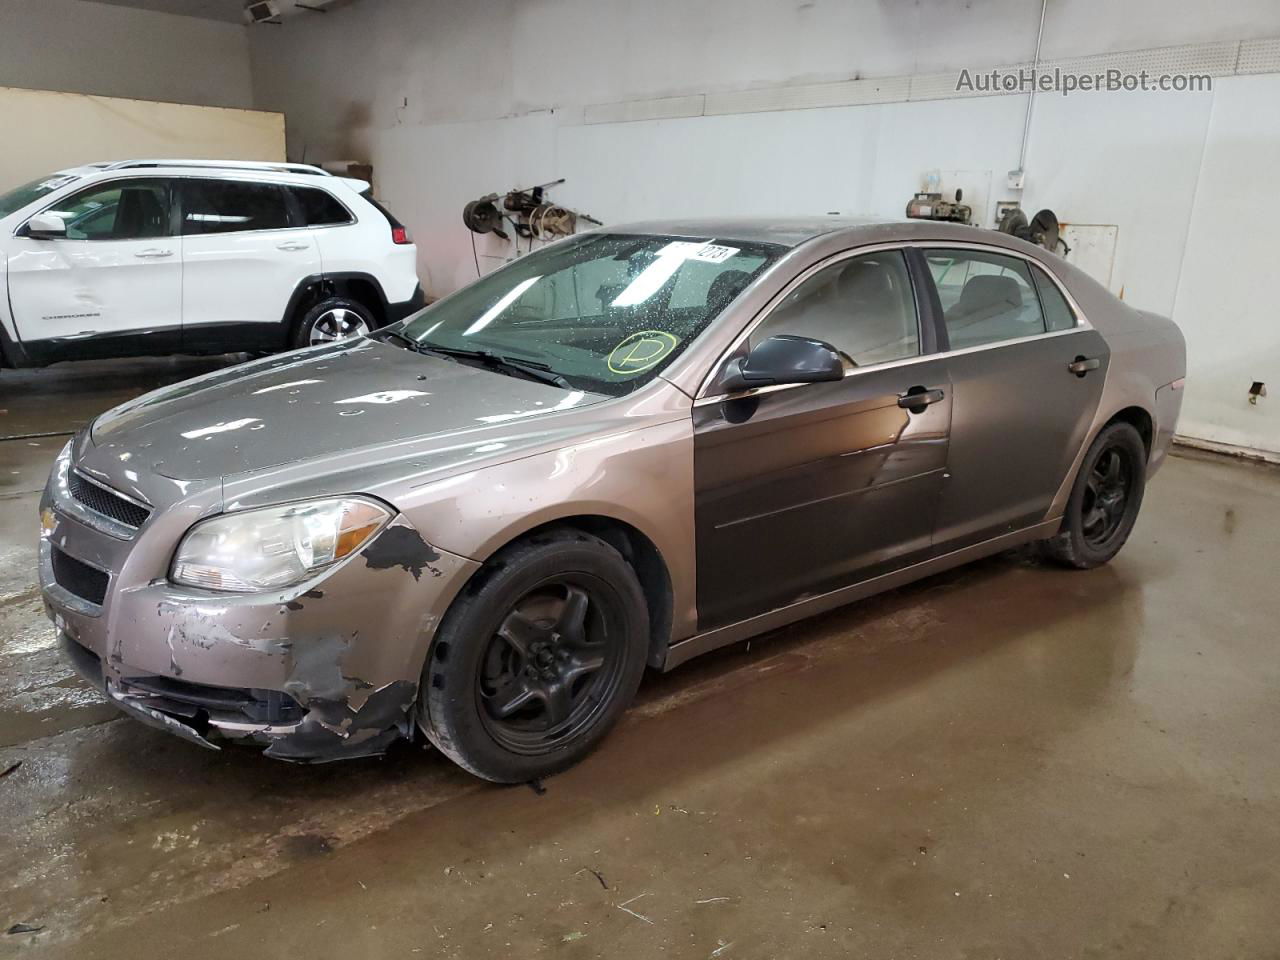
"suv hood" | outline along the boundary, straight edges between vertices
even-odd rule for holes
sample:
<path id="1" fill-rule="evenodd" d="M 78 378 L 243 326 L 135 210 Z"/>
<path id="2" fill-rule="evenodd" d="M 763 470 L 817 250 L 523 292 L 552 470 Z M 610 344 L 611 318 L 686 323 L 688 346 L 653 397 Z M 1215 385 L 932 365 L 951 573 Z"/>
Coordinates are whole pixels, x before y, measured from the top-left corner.
<path id="1" fill-rule="evenodd" d="M 90 432 L 94 445 L 124 449 L 159 474 L 177 480 L 206 480 L 408 440 L 472 432 L 609 399 L 603 395 L 567 390 L 421 354 L 377 340 L 361 339 L 254 362 L 216 372 L 146 394 L 107 412 L 95 421 Z"/>

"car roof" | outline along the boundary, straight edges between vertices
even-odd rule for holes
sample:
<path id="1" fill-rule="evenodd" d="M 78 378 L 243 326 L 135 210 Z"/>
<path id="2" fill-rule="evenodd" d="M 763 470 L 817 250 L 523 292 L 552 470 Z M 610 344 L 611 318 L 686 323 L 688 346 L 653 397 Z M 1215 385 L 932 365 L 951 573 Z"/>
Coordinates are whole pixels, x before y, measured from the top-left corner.
<path id="1" fill-rule="evenodd" d="M 954 242 L 973 242 L 1025 250 L 1029 244 L 995 230 L 941 221 L 833 216 L 674 219 L 645 221 L 613 225 L 603 228 L 604 232 L 660 235 L 731 241 L 771 243 L 787 247 L 794 247 L 816 238 L 839 233 L 847 236 L 851 245 L 882 242 L 939 240 Z"/>

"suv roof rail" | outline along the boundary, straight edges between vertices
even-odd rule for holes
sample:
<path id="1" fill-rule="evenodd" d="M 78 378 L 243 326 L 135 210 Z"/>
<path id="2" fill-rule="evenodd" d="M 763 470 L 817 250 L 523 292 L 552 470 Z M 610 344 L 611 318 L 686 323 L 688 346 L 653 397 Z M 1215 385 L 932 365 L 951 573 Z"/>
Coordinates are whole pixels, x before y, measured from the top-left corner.
<path id="1" fill-rule="evenodd" d="M 236 161 L 226 160 L 206 161 L 186 159 L 134 159 L 105 164 L 104 169 L 126 169 L 170 167 L 216 169 L 251 170 L 321 176 L 333 176 L 329 172 L 313 165 L 283 162 L 257 161 Z"/>

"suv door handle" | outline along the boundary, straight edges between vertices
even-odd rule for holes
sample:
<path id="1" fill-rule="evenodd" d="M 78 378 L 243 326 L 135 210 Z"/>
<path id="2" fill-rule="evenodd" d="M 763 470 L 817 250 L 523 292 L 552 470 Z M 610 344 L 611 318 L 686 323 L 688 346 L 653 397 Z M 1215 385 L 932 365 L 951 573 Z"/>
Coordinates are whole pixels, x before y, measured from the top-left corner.
<path id="1" fill-rule="evenodd" d="M 299 251 L 309 249 L 309 244 L 296 241 L 286 241 L 277 245 L 277 249 L 284 251 Z"/>
<path id="2" fill-rule="evenodd" d="M 155 259 L 168 257 L 173 255 L 173 250 L 163 250 L 156 248 L 150 248 L 136 253 L 134 257 L 149 259 Z"/>
<path id="3" fill-rule="evenodd" d="M 944 391 L 938 388 L 930 389 L 920 386 L 914 386 L 898 397 L 897 405 L 913 413 L 922 413 L 930 405 L 942 401 L 945 397 Z"/>
<path id="4" fill-rule="evenodd" d="M 1075 360 L 1067 365 L 1067 369 L 1072 373 L 1079 377 L 1083 377 L 1090 371 L 1100 368 L 1100 360 L 1097 358 L 1086 358 L 1082 356 L 1078 356 Z"/>

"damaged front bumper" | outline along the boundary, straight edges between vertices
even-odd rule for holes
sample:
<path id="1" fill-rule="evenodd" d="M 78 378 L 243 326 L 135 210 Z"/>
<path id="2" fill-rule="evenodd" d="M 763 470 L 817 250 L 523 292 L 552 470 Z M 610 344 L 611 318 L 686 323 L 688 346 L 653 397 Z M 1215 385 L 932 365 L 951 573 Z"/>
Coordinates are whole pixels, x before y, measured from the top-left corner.
<path id="1" fill-rule="evenodd" d="M 308 582 L 268 594 L 224 594 L 173 585 L 166 577 L 173 550 L 199 509 L 158 510 L 133 536 L 125 536 L 64 500 L 54 477 L 41 506 L 40 582 L 46 610 L 59 632 L 68 661 L 118 708 L 144 722 L 211 749 L 228 740 L 261 745 L 269 756 L 293 761 L 319 762 L 381 753 L 395 739 L 412 733 L 418 683 L 432 635 L 454 594 L 478 566 L 475 562 L 431 547 L 401 515 L 361 550 Z"/>

